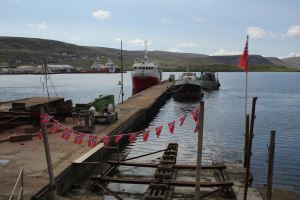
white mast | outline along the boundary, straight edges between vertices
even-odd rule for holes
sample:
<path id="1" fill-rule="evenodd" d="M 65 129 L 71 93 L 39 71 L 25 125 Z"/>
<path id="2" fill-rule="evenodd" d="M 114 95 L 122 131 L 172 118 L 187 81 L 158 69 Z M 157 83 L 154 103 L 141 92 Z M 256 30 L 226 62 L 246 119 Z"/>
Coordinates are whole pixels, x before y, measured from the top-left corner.
<path id="1" fill-rule="evenodd" d="M 144 61 L 146 62 L 148 58 L 147 45 L 147 40 L 145 40 L 144 45 L 145 43 L 144 57 Z"/>

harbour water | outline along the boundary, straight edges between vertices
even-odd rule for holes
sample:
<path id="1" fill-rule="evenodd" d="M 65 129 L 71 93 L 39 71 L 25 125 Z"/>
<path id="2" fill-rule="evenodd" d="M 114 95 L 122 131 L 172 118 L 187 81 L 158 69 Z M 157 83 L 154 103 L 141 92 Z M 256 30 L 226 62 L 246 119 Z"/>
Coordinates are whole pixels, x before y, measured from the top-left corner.
<path id="1" fill-rule="evenodd" d="M 300 164 L 300 120 L 300 73 L 249 73 L 249 94 L 248 109 L 250 113 L 251 97 L 258 96 L 254 133 L 252 165 L 251 170 L 254 176 L 254 184 L 261 185 L 266 182 L 267 154 L 267 146 L 271 129 L 277 130 L 274 177 L 274 186 L 300 192 L 299 182 L 300 178 L 299 168 Z M 220 160 L 242 160 L 244 139 L 243 127 L 244 107 L 244 73 L 219 73 L 221 87 L 219 91 L 209 93 L 205 93 L 204 155 L 204 163 L 210 163 L 212 158 L 216 158 Z M 181 103 L 170 99 L 162 108 L 155 118 L 149 124 L 150 129 L 160 125 L 164 126 L 161 137 L 157 139 L 153 131 L 148 142 L 142 142 L 142 138 L 138 138 L 128 157 L 165 148 L 166 144 L 170 142 L 179 142 L 178 163 L 195 163 L 196 145 L 196 136 L 193 132 L 195 125 L 190 115 L 191 111 L 198 106 L 198 102 Z M 97 95 L 110 93 L 115 94 L 117 102 L 120 90 L 118 83 L 121 74 L 56 74 L 51 76 L 57 95 L 70 99 L 77 103 L 86 103 L 94 99 Z M 0 101 L 4 101 L 35 96 L 46 95 L 41 83 L 41 75 L 0 75 Z M 167 129 L 167 123 L 183 115 L 189 114 L 183 127 L 176 125 L 174 134 L 170 135 Z M 131 86 L 130 73 L 125 73 L 124 78 L 124 87 L 125 99 L 131 95 Z M 50 95 L 55 95 L 52 87 L 49 83 Z M 168 77 L 170 73 L 164 73 L 164 79 Z M 158 155 L 147 158 L 155 160 Z M 174 73 L 177 77 L 181 73 Z"/>

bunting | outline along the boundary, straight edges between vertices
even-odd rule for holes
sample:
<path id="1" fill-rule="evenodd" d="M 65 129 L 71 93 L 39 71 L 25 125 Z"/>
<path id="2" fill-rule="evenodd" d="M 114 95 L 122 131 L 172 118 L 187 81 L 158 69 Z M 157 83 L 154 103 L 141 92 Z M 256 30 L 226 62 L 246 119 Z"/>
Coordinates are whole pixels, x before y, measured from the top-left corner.
<path id="1" fill-rule="evenodd" d="M 50 129 L 50 134 L 52 134 L 56 133 L 56 131 L 60 129 L 62 126 L 63 125 L 58 122 L 56 121 L 55 120 L 51 128 Z"/>
<path id="2" fill-rule="evenodd" d="M 158 139 L 160 135 L 162 130 L 163 126 L 160 126 L 155 128 L 155 133 Z"/>
<path id="3" fill-rule="evenodd" d="M 147 129 L 143 131 L 143 141 L 146 142 L 147 141 L 149 136 L 150 130 Z"/>
<path id="4" fill-rule="evenodd" d="M 198 123 L 199 118 L 198 117 L 199 113 L 199 109 L 196 109 L 196 110 L 192 112 L 192 116 L 195 122 Z"/>
<path id="5" fill-rule="evenodd" d="M 67 141 L 68 141 L 71 135 L 72 132 L 73 134 L 73 130 L 68 128 L 65 128 L 63 134 L 62 132 L 61 138 Z"/>
<path id="6" fill-rule="evenodd" d="M 124 136 L 122 135 L 117 135 L 114 137 L 115 141 L 114 139 L 115 144 L 118 144 L 122 138 Z"/>
<path id="7" fill-rule="evenodd" d="M 133 133 L 130 133 L 129 136 L 129 141 L 131 145 L 134 141 L 136 137 L 137 133 L 137 132 Z"/>
<path id="8" fill-rule="evenodd" d="M 182 126 L 186 118 L 187 114 L 184 115 L 179 118 L 180 124 L 178 125 Z"/>
<path id="9" fill-rule="evenodd" d="M 108 146 L 110 143 L 110 137 L 108 136 L 104 136 L 103 138 L 103 142 L 105 146 Z"/>
<path id="10" fill-rule="evenodd" d="M 46 113 L 44 113 L 40 115 L 40 123 L 43 124 L 50 122 L 50 119 L 51 121 L 52 117 Z"/>
<path id="11" fill-rule="evenodd" d="M 83 138 L 85 137 L 85 133 L 78 132 L 74 140 L 74 143 L 77 144 L 82 144 Z"/>
<path id="12" fill-rule="evenodd" d="M 97 142 L 97 136 L 95 135 L 89 135 L 88 144 L 89 147 L 93 147 L 96 146 Z"/>
<path id="13" fill-rule="evenodd" d="M 173 134 L 174 132 L 175 126 L 175 122 L 177 121 L 174 120 L 170 122 L 169 121 L 168 125 L 170 133 Z"/>

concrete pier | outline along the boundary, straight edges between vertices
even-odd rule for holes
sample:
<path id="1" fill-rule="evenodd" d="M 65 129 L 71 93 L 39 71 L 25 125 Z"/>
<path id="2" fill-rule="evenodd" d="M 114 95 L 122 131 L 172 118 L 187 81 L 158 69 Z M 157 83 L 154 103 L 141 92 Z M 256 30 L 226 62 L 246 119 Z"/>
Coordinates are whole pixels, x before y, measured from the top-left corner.
<path id="1" fill-rule="evenodd" d="M 35 137 L 31 140 L 13 143 L 5 142 L 0 143 L 1 154 L 0 152 L 0 186 L 0 198 L 7 199 L 14 185 L 20 170 L 24 166 L 24 186 L 25 184 L 24 195 L 25 199 L 47 199 L 48 193 L 48 185 L 49 181 L 47 171 L 45 154 L 42 140 Z M 62 194 L 70 188 L 73 183 L 84 177 L 91 171 L 94 166 L 84 165 L 79 164 L 85 161 L 99 161 L 99 152 L 103 150 L 103 143 L 99 143 L 96 147 L 92 148 L 88 147 L 86 142 L 81 145 L 77 145 L 73 143 L 74 137 L 67 142 L 60 138 L 61 133 L 49 135 L 49 141 L 53 168 L 56 179 L 58 195 Z M 118 104 L 116 108 L 119 118 L 114 124 L 100 125 L 95 126 L 95 134 L 101 138 L 105 135 L 111 135 L 119 133 L 127 133 L 145 124 L 151 119 L 170 96 L 168 88 L 172 86 L 172 82 L 166 82 L 152 87 L 138 94 L 131 97 L 122 104 Z M 29 125 L 23 125 L 0 133 L 0 141 L 14 134 L 24 133 L 24 129 Z M 65 126 L 72 127 L 72 118 L 66 118 L 65 122 L 61 123 Z M 9 106 L 7 103 L 5 109 L 6 112 Z"/>

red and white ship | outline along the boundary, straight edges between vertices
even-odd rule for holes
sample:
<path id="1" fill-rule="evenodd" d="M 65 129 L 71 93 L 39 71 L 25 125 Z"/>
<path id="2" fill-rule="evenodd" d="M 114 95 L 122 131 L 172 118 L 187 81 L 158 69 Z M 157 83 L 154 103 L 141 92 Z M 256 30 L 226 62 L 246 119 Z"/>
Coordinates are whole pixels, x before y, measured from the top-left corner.
<path id="1" fill-rule="evenodd" d="M 160 83 L 162 78 L 162 72 L 157 65 L 151 62 L 150 61 L 148 57 L 147 48 L 147 41 L 145 41 L 145 53 L 144 57 L 141 61 L 138 59 L 136 59 L 133 65 L 132 78 L 132 95 L 133 95 L 142 91 L 152 86 Z"/>

